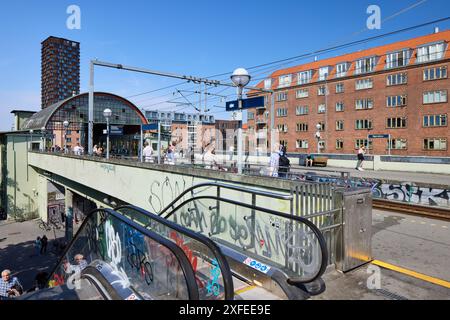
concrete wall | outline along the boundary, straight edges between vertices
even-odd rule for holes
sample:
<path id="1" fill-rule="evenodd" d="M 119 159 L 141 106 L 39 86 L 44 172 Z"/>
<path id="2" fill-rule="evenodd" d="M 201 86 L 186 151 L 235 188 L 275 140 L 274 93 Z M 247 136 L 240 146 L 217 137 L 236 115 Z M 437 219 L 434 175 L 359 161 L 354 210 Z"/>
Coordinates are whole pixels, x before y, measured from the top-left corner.
<path id="1" fill-rule="evenodd" d="M 25 220 L 37 217 L 39 216 L 39 203 L 38 176 L 35 170 L 28 166 L 28 144 L 30 139 L 29 135 L 17 134 L 12 134 L 7 136 L 6 169 L 5 175 L 6 177 L 6 202 L 7 213 L 9 217 L 13 217 L 18 220 Z M 35 141 L 38 141 L 37 136 Z"/>
<path id="2" fill-rule="evenodd" d="M 271 189 L 276 192 L 288 195 L 290 189 L 294 184 L 290 181 L 280 181 L 263 177 L 241 177 L 230 173 L 226 173 L 209 170 L 195 169 L 186 170 L 186 168 L 174 166 L 160 166 L 115 160 L 108 162 L 102 159 L 93 160 L 85 158 L 66 157 L 46 154 L 29 153 L 29 164 L 33 167 L 78 183 L 82 186 L 102 192 L 123 202 L 132 204 L 143 208 L 154 213 L 158 213 L 176 197 L 189 187 L 204 182 L 218 181 L 243 185 L 261 190 Z M 287 200 L 269 200 L 264 197 L 258 197 L 256 203 L 260 206 L 288 213 L 290 206 Z M 252 200 L 249 194 L 236 191 L 224 190 L 220 196 L 250 204 Z M 216 195 L 216 188 L 202 191 L 202 195 Z M 260 188 L 261 184 L 267 188 Z"/>

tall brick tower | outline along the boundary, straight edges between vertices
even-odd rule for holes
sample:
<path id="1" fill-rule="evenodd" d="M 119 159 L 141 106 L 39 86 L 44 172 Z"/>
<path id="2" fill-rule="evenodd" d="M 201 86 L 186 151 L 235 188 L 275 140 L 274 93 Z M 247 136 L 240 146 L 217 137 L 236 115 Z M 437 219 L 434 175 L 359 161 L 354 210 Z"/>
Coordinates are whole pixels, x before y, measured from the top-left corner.
<path id="1" fill-rule="evenodd" d="M 59 101 L 80 93 L 80 43 L 65 39 L 51 36 L 42 42 L 41 61 L 41 107 L 43 109 Z"/>

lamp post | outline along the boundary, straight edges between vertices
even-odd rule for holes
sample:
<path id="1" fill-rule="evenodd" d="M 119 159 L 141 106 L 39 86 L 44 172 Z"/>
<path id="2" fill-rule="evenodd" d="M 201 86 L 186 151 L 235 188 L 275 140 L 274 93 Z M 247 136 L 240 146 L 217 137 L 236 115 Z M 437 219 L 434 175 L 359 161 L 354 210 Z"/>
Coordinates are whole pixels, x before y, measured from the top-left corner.
<path id="1" fill-rule="evenodd" d="M 34 130 L 32 129 L 29 130 L 30 134 L 30 151 L 32 151 L 33 145 L 33 134 Z"/>
<path id="2" fill-rule="evenodd" d="M 69 123 L 67 120 L 63 122 L 64 130 L 64 153 L 68 153 L 67 146 L 67 128 L 69 127 Z"/>
<path id="3" fill-rule="evenodd" d="M 320 132 L 321 126 L 322 125 L 318 124 L 316 126 L 317 131 L 315 135 L 317 139 L 317 142 L 318 154 L 320 154 L 320 144 L 321 134 Z"/>
<path id="4" fill-rule="evenodd" d="M 45 137 L 46 132 L 46 128 L 44 127 L 42 127 L 41 130 L 42 137 L 43 143 L 42 148 L 42 152 L 45 152 L 46 150 L 46 135 Z"/>
<path id="5" fill-rule="evenodd" d="M 237 150 L 238 148 L 237 160 L 238 174 L 242 174 L 242 147 L 243 143 L 242 138 L 242 96 L 243 88 L 251 81 L 251 77 L 246 69 L 242 68 L 238 68 L 232 73 L 231 80 L 236 87 L 237 87 L 239 115 L 238 117 L 239 121 L 238 133 Z"/>
<path id="6" fill-rule="evenodd" d="M 109 159 L 110 141 L 109 136 L 110 131 L 109 129 L 109 125 L 110 119 L 112 115 L 112 110 L 110 109 L 105 109 L 103 112 L 104 117 L 106 118 L 107 126 L 107 148 L 106 159 Z"/>

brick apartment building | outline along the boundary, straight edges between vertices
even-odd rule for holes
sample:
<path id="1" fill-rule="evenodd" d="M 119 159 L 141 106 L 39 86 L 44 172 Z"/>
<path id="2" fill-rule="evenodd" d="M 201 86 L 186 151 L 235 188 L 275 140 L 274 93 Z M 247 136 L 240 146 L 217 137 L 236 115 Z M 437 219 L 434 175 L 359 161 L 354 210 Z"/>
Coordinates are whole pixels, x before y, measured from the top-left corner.
<path id="1" fill-rule="evenodd" d="M 450 30 L 356 52 L 276 71 L 267 79 L 259 83 L 258 87 L 275 90 L 275 128 L 279 130 L 279 141 L 287 145 L 288 153 L 316 153 L 319 142 L 322 153 L 333 153 L 352 154 L 360 143 L 370 147 L 370 153 L 387 154 L 389 149 L 389 139 L 368 139 L 368 135 L 377 134 L 391 134 L 391 155 L 434 156 L 450 156 L 448 147 L 449 137 L 448 116 L 449 112 L 448 91 L 450 84 L 448 77 Z M 248 115 L 249 130 L 257 131 L 270 128 L 270 103 L 265 107 L 249 110 Z M 321 125 L 321 137 L 320 142 L 316 138 L 317 124 Z M 259 139 L 258 144 L 269 144 L 270 139 Z"/>
<path id="2" fill-rule="evenodd" d="M 70 40 L 51 36 L 42 42 L 41 55 L 41 105 L 43 109 L 53 104 L 80 93 L 80 43 Z"/>

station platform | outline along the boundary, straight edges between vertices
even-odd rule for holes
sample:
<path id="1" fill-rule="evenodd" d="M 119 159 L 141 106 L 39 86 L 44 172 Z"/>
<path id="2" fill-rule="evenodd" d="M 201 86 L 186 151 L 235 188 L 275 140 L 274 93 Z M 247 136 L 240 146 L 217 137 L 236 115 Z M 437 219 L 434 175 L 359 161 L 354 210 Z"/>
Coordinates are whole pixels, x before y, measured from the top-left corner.
<path id="1" fill-rule="evenodd" d="M 361 171 L 354 169 L 350 169 L 335 167 L 307 167 L 295 165 L 291 167 L 291 172 L 319 172 L 325 175 L 340 176 L 342 172 L 349 173 L 351 177 L 380 180 L 386 182 L 401 182 L 399 183 L 412 182 L 418 184 L 433 186 L 445 186 L 450 187 L 450 173 L 435 174 L 431 173 L 405 172 L 397 171 L 367 170 Z"/>

